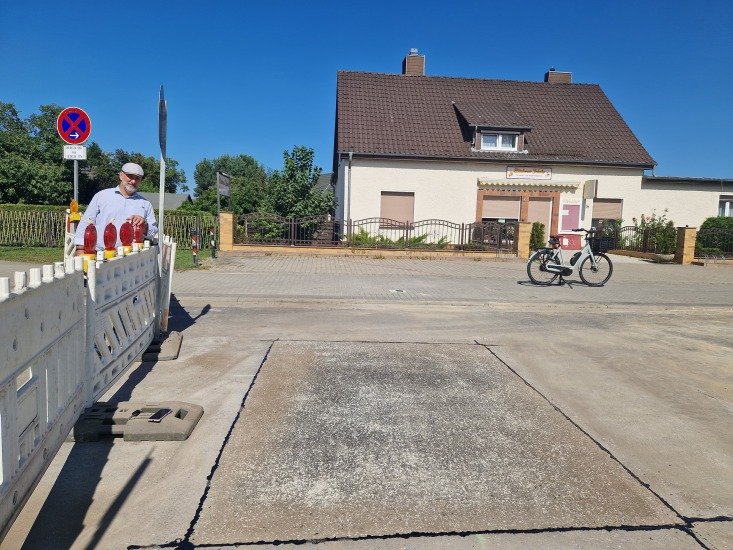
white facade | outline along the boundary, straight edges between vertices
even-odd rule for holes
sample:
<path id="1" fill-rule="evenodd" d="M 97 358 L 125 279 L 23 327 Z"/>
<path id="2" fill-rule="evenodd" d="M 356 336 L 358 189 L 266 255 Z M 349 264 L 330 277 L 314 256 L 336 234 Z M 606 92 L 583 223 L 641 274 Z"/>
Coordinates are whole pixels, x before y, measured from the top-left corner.
<path id="1" fill-rule="evenodd" d="M 380 216 L 381 192 L 401 192 L 414 193 L 414 220 L 440 219 L 460 223 L 480 221 L 482 196 L 481 191 L 491 192 L 493 196 L 522 194 L 523 199 L 534 191 L 554 193 L 560 204 L 555 207 L 555 216 L 562 214 L 565 204 L 580 204 L 580 226 L 590 227 L 593 216 L 593 199 L 583 200 L 585 181 L 598 180 L 596 198 L 621 200 L 623 225 L 633 225 L 632 219 L 655 212 L 660 216 L 666 208 L 668 217 L 678 226 L 698 226 L 708 217 L 717 216 L 720 197 L 733 194 L 733 188 L 730 184 L 666 183 L 642 183 L 643 170 L 639 168 L 545 165 L 548 179 L 509 179 L 507 169 L 518 164 L 483 163 L 467 161 L 441 161 L 363 158 L 354 156 L 349 166 L 348 157 L 341 160 L 337 174 L 336 195 L 339 204 L 336 217 L 355 220 Z"/>

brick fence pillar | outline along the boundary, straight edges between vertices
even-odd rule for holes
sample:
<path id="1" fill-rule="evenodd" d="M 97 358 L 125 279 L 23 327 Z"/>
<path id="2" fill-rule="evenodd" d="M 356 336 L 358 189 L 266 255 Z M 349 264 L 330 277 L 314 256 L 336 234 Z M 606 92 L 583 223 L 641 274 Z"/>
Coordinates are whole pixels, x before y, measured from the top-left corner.
<path id="1" fill-rule="evenodd" d="M 693 227 L 677 227 L 677 238 L 674 262 L 679 264 L 686 265 L 690 265 L 694 260 L 696 237 L 697 230 Z"/>
<path id="2" fill-rule="evenodd" d="M 519 259 L 528 259 L 530 252 L 530 237 L 532 224 L 529 222 L 519 222 L 519 225 L 517 237 L 517 255 Z"/>
<path id="3" fill-rule="evenodd" d="M 229 251 L 233 250 L 233 240 L 234 226 L 233 213 L 229 212 L 220 212 L 219 217 L 219 248 L 223 251 Z"/>

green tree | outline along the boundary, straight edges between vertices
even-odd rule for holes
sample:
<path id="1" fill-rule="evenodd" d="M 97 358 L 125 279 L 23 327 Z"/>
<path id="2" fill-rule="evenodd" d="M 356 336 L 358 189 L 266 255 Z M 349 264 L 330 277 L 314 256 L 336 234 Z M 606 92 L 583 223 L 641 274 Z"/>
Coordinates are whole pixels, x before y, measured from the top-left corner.
<path id="1" fill-rule="evenodd" d="M 53 118 L 53 127 L 60 108 L 52 105 L 42 106 L 40 114 L 31 116 L 28 120 L 22 120 L 15 106 L 9 103 L 0 102 L 0 202 L 10 203 L 63 204 L 68 198 L 73 185 L 73 180 L 65 178 L 66 172 L 61 153 L 61 139 L 48 132 L 49 121 Z M 53 155 L 54 145 L 57 145 L 55 158 Z"/>
<path id="2" fill-rule="evenodd" d="M 66 205 L 73 197 L 73 162 L 63 160 L 63 142 L 56 132 L 56 121 L 62 108 L 54 104 L 40 106 L 38 112 L 23 120 L 13 104 L 0 102 L 0 203 L 18 203 Z M 141 183 L 141 190 L 157 191 L 159 186 L 159 164 L 156 158 L 120 150 L 106 154 L 97 143 L 92 142 L 87 148 L 87 161 L 79 161 L 79 201 L 85 205 L 97 191 L 117 184 L 120 167 L 127 161 L 137 162 L 143 166 L 146 176 Z M 187 191 L 185 175 L 174 159 L 167 159 L 166 170 L 166 191 L 175 192 L 177 187 Z"/>
<path id="3" fill-rule="evenodd" d="M 304 217 L 321 215 L 331 212 L 335 206 L 335 200 L 331 191 L 320 191 L 313 189 L 321 172 L 321 168 L 313 166 L 314 150 L 301 146 L 295 146 L 291 152 L 284 151 L 284 165 L 282 171 L 276 171 L 271 176 L 266 199 L 263 205 L 262 211 L 278 214 L 287 217 Z"/>
<path id="4" fill-rule="evenodd" d="M 159 159 L 152 156 L 146 156 L 138 152 L 130 152 L 118 149 L 109 155 L 109 161 L 111 166 L 115 171 L 114 181 L 119 182 L 117 175 L 124 164 L 128 162 L 133 162 L 138 164 L 143 168 L 144 176 L 139 186 L 139 190 L 145 192 L 158 192 L 160 184 L 160 163 Z M 171 158 L 166 158 L 165 191 L 171 193 L 175 193 L 179 188 L 183 191 L 187 191 L 189 187 L 185 185 L 187 180 L 184 172 L 178 168 L 178 162 Z"/>
<path id="5" fill-rule="evenodd" d="M 231 210 L 236 214 L 244 214 L 257 211 L 260 207 L 265 198 L 268 180 L 267 170 L 251 156 L 241 154 L 234 156 L 225 155 L 212 160 L 204 159 L 197 164 L 194 173 L 196 199 L 193 204 L 187 205 L 186 209 L 209 211 L 216 214 L 216 171 L 223 172 L 230 176 L 231 199 L 223 198 L 221 203 Z"/>

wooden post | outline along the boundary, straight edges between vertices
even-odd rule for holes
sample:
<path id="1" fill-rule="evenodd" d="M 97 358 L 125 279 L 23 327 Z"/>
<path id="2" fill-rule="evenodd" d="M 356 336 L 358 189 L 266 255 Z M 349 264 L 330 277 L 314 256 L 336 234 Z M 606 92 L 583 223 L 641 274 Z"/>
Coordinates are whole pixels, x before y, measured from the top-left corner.
<path id="1" fill-rule="evenodd" d="M 531 228 L 532 224 L 529 222 L 518 222 L 519 225 L 516 238 L 517 244 L 517 257 L 520 259 L 528 259 L 530 252 L 530 242 Z"/>
<path id="2" fill-rule="evenodd" d="M 229 251 L 233 250 L 234 238 L 233 240 L 234 228 L 233 212 L 220 212 L 219 217 L 219 222 L 220 238 L 219 249 L 223 251 Z"/>
<path id="3" fill-rule="evenodd" d="M 674 262 L 679 264 L 686 265 L 691 265 L 695 256 L 696 235 L 697 231 L 695 227 L 677 227 L 677 239 Z"/>

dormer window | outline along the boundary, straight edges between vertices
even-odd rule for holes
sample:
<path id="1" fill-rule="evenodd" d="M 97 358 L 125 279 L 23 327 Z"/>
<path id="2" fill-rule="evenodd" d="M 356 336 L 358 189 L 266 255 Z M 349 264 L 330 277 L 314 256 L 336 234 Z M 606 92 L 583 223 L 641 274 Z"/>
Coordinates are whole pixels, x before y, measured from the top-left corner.
<path id="1" fill-rule="evenodd" d="M 481 150 L 508 151 L 517 151 L 517 147 L 518 133 L 507 133 L 481 132 Z"/>

